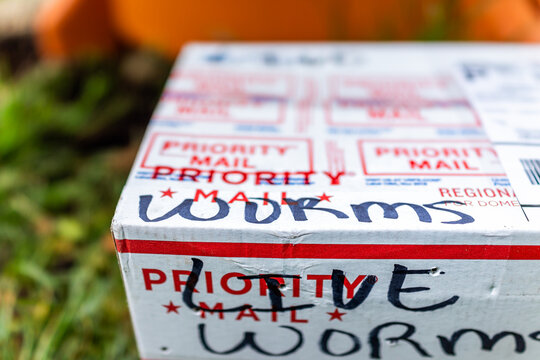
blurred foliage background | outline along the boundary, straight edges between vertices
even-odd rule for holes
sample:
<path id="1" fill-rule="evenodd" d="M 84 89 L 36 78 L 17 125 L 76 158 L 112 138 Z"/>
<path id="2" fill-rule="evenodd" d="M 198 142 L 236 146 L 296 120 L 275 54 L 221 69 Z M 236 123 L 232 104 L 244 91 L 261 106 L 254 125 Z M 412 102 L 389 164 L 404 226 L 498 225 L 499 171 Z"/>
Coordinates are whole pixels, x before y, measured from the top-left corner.
<path id="1" fill-rule="evenodd" d="M 171 65 L 170 58 L 124 44 L 106 56 L 86 55 L 60 61 L 41 60 L 36 51 L 33 23 L 38 7 L 44 0 L 0 0 L 0 359 L 135 359 L 137 355 L 122 283 L 109 228 L 116 203 L 130 168 L 143 132 L 158 98 Z M 370 10 L 379 23 L 370 24 L 370 39 L 446 40 L 456 38 L 457 20 L 453 19 L 450 2 L 430 0 L 429 18 L 419 25 L 414 16 L 405 16 L 414 23 L 409 29 L 407 22 L 399 22 L 400 35 L 389 32 L 384 12 L 392 8 L 388 1 L 381 2 L 382 9 L 371 3 Z M 520 16 L 532 23 L 523 33 L 532 38 L 540 34 L 538 0 L 519 1 L 520 6 L 508 12 L 509 1 L 502 0 L 493 18 L 498 21 L 472 26 L 477 31 L 494 31 L 514 36 L 519 33 L 510 29 L 504 15 L 529 9 L 511 21 L 521 30 Z M 400 8 L 413 5 L 413 1 L 400 1 Z M 415 8 L 411 6 L 408 14 L 415 14 Z M 478 0 L 459 1 L 461 5 Z M 391 16 L 401 18 L 394 10 Z"/>
<path id="2" fill-rule="evenodd" d="M 13 52 L 6 54 L 2 49 L 9 46 L 0 41 L 0 313 L 0 359 L 122 359 L 137 358 L 126 301 L 109 228 L 115 205 L 130 168 L 146 123 L 150 117 L 171 64 L 151 53 L 129 52 L 114 58 L 82 58 L 69 63 L 57 64 L 13 58 Z M 15 65 L 24 61 L 24 68 Z M 22 52 L 21 57 L 32 56 Z"/>

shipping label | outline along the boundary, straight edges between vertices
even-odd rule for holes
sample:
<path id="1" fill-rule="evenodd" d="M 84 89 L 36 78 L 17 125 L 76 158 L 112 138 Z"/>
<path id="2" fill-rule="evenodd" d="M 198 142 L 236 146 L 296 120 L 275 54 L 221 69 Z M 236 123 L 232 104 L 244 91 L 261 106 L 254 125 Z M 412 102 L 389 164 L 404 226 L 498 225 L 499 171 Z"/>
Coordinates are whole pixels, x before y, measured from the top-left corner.
<path id="1" fill-rule="evenodd" d="M 349 77 L 330 77 L 328 83 L 329 99 L 325 106 L 326 120 L 329 125 L 336 126 L 420 126 L 451 127 L 476 127 L 480 125 L 479 119 L 467 100 L 461 93 L 451 78 L 440 76 L 408 78 L 393 77 L 361 78 Z"/>
<path id="2" fill-rule="evenodd" d="M 169 179 L 174 178 L 181 181 L 196 181 L 203 178 L 207 182 L 213 182 L 214 178 L 228 184 L 244 184 L 250 177 L 249 182 L 274 184 L 276 182 L 287 183 L 292 178 L 305 177 L 313 172 L 313 147 L 311 139 L 289 137 L 283 138 L 229 136 L 220 136 L 185 134 L 165 133 L 157 132 L 152 134 L 148 146 L 140 164 L 141 171 L 137 174 L 143 177 L 150 175 L 152 179 L 164 178 Z"/>
<path id="3" fill-rule="evenodd" d="M 217 95 L 229 97 L 248 97 L 279 98 L 286 99 L 294 96 L 296 85 L 292 77 L 285 75 L 279 75 L 248 73 L 244 74 L 235 72 L 197 71 L 179 71 L 172 74 L 167 84 L 167 91 L 172 91 L 182 93 Z"/>
<path id="4" fill-rule="evenodd" d="M 285 119 L 287 109 L 289 104 L 285 100 L 273 99 L 225 98 L 197 96 L 186 96 L 182 94 L 176 94 L 173 92 L 167 92 L 163 94 L 162 102 L 153 118 L 155 120 L 160 120 L 210 122 L 262 125 L 278 125 L 283 123 Z"/>
<path id="5" fill-rule="evenodd" d="M 504 171 L 501 166 L 496 153 L 489 141 L 448 141 L 440 140 L 432 141 L 418 140 L 358 140 L 358 147 L 364 175 L 428 175 L 451 176 L 459 175 L 464 176 L 505 176 Z"/>

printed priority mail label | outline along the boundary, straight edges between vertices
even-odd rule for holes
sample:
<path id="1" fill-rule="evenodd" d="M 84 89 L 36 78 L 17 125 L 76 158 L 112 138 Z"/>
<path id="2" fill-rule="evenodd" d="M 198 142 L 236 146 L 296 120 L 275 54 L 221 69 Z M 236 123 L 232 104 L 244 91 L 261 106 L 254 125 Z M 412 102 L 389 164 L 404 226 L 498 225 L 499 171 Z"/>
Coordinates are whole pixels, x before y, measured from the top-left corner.
<path id="1" fill-rule="evenodd" d="M 261 73 L 246 73 L 244 74 L 236 72 L 232 73 L 216 71 L 174 71 L 170 77 L 165 90 L 183 93 L 188 93 L 240 97 L 290 98 L 294 96 L 297 85 L 293 77 L 285 75 L 277 75 Z"/>
<path id="2" fill-rule="evenodd" d="M 287 101 L 280 99 L 253 99 L 244 97 L 240 98 L 227 98 L 196 96 L 187 96 L 183 94 L 168 91 L 163 94 L 162 101 L 153 119 L 158 120 L 193 121 L 202 122 L 215 122 L 264 125 L 278 125 L 284 122 L 288 105 Z"/>
<path id="3" fill-rule="evenodd" d="M 477 127 L 481 125 L 479 119 L 474 111 L 467 102 L 458 103 L 449 106 L 431 105 L 417 105 L 401 103 L 385 103 L 380 101 L 366 100 L 350 100 L 332 99 L 326 105 L 325 109 L 327 124 L 333 126 L 344 126 L 348 127 L 369 126 L 420 126 L 451 127 Z M 457 118 L 459 121 L 453 121 Z"/>
<path id="4" fill-rule="evenodd" d="M 500 164 L 496 152 L 489 141 L 449 141 L 439 140 L 435 141 L 415 140 L 400 140 L 358 140 L 358 147 L 364 175 L 435 175 L 452 176 L 456 175 L 469 176 L 504 176 L 505 172 Z"/>
<path id="5" fill-rule="evenodd" d="M 465 100 L 455 82 L 451 77 L 434 75 L 430 77 L 424 76 L 407 76 L 399 75 L 391 77 L 387 75 L 373 76 L 374 75 L 361 77 L 353 75 L 351 76 L 336 76 L 328 78 L 330 95 L 332 97 L 346 99 L 377 99 L 391 103 L 412 103 L 417 105 L 426 104 L 439 101 L 448 103 Z"/>
<path id="6" fill-rule="evenodd" d="M 450 77 L 434 75 L 430 77 L 390 77 L 386 76 L 372 77 L 344 76 L 328 78 L 329 99 L 326 105 L 326 120 L 329 125 L 338 126 L 367 126 L 374 125 L 387 126 L 391 125 L 400 126 L 448 126 L 455 127 L 480 126 L 480 121 L 470 104 Z"/>
<path id="7" fill-rule="evenodd" d="M 255 177 L 255 184 L 287 182 L 292 178 L 313 173 L 313 149 L 312 140 L 308 138 L 278 137 L 274 138 L 249 136 L 227 136 L 195 134 L 165 133 L 157 132 L 151 135 L 148 145 L 140 164 L 140 169 L 144 169 L 139 175 L 162 179 L 174 178 L 183 181 L 195 181 L 200 178 L 205 178 L 208 182 L 212 182 L 214 176 L 229 184 L 244 184 L 249 177 Z"/>
<path id="8" fill-rule="evenodd" d="M 396 245 L 374 244 L 357 245 L 271 244 L 168 242 L 137 240 L 117 240 L 121 264 L 131 263 L 124 270 L 139 348 L 143 359 L 265 359 L 275 357 L 290 359 L 332 359 L 338 357 L 348 359 L 516 359 L 540 357 L 540 315 L 527 295 L 535 295 L 537 291 L 534 274 L 539 254 L 535 247 L 500 245 L 423 245 Z M 521 281 L 502 277 L 510 271 Z"/>

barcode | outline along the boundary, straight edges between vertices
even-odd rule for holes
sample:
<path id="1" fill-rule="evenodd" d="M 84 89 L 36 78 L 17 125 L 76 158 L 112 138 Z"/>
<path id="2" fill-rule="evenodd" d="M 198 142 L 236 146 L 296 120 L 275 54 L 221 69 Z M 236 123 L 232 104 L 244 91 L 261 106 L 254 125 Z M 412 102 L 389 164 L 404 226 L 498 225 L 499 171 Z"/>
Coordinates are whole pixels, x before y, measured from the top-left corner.
<path id="1" fill-rule="evenodd" d="M 526 174 L 532 185 L 540 185 L 540 159 L 520 159 L 520 161 L 523 167 Z"/>

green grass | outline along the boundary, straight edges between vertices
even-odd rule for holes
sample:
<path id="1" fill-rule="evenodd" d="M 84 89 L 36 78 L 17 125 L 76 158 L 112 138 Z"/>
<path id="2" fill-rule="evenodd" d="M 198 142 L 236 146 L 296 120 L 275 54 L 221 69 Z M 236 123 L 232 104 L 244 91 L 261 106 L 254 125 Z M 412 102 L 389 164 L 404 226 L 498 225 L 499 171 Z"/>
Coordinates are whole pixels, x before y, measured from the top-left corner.
<path id="1" fill-rule="evenodd" d="M 156 101 L 170 64 L 153 57 L 139 54 L 111 60 L 96 59 L 64 65 L 36 65 L 14 79 L 4 65 L 0 73 L 0 359 L 135 359 L 137 354 L 123 287 L 109 228 L 115 206 L 128 172 L 142 132 Z M 134 79 L 130 74 L 139 74 Z"/>

